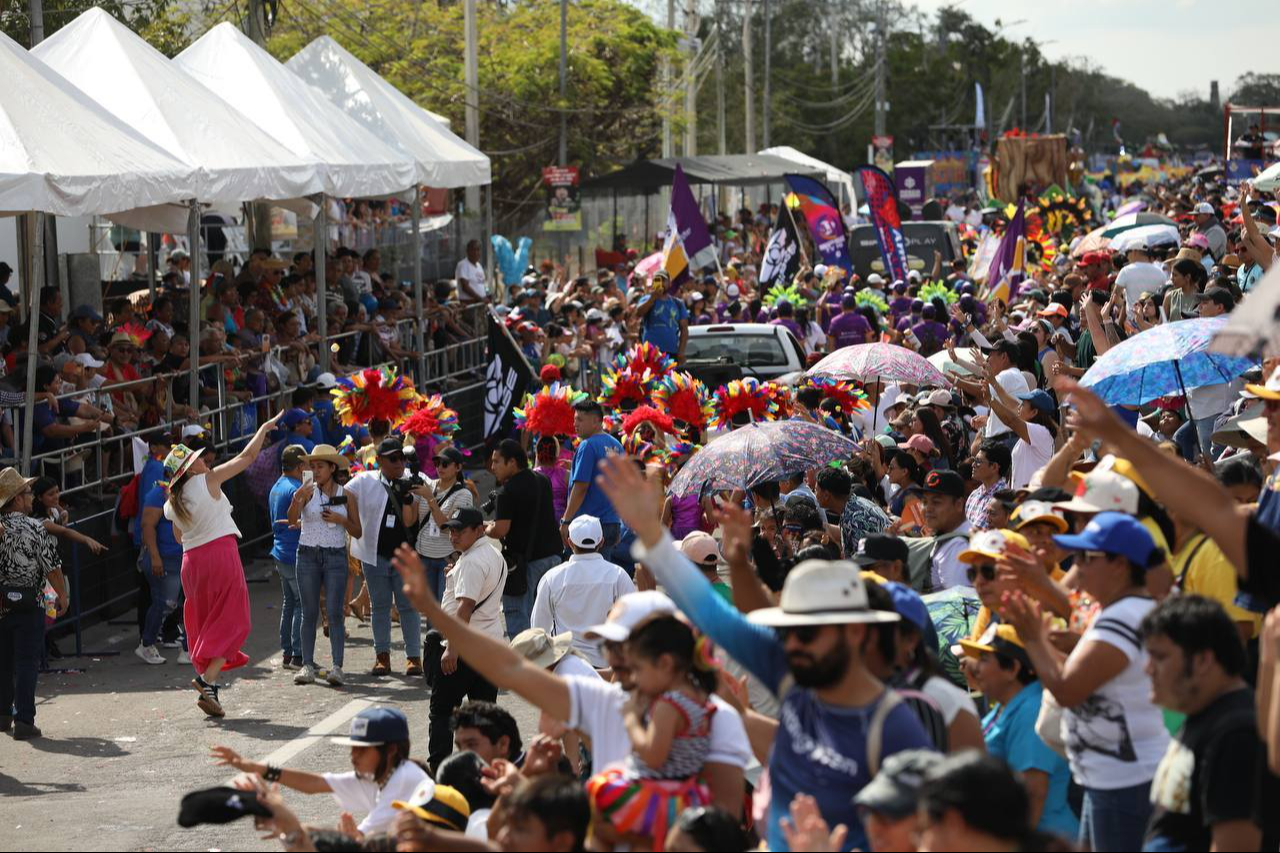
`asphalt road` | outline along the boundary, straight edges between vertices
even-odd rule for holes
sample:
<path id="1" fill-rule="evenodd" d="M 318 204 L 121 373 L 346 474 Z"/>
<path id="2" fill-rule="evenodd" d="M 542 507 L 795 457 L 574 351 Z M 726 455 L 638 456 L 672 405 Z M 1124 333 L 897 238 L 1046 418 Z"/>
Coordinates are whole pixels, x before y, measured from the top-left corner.
<path id="1" fill-rule="evenodd" d="M 346 687 L 294 686 L 291 671 L 282 670 L 278 645 L 279 587 L 273 576 L 269 582 L 250 582 L 253 630 L 246 647 L 251 663 L 236 672 L 221 696 L 228 715 L 220 721 L 208 718 L 195 706 L 191 666 L 175 664 L 177 650 L 161 650 L 169 662 L 162 666 L 146 665 L 133 654 L 138 638 L 134 625 L 99 625 L 85 633 L 85 650 L 120 652 L 115 656 L 68 657 L 51 663 L 79 671 L 41 674 L 37 689 L 37 722 L 45 737 L 22 743 L 0 734 L 0 850 L 280 850 L 278 843 L 261 841 L 247 819 L 228 825 L 183 829 L 176 824 L 179 800 L 186 791 L 224 784 L 235 774 L 207 758 L 211 745 L 228 745 L 250 758 L 314 772 L 349 770 L 348 748 L 330 744 L 327 735 L 345 736 L 350 718 L 372 703 L 399 706 L 410 720 L 415 755 L 424 757 L 428 731 L 428 693 L 422 678 L 368 676 L 373 660 L 371 627 L 347 619 Z M 304 822 L 335 827 L 339 811 L 331 797 L 287 793 L 288 800 Z M 537 711 L 518 698 L 503 694 L 499 702 L 512 711 L 526 736 L 537 728 Z M 393 668 L 403 673 L 404 656 L 398 626 L 393 626 Z M 251 564 L 245 572 L 251 581 L 270 576 L 266 561 Z M 327 640 L 318 635 L 317 657 L 323 664 L 328 658 Z M 73 644 L 63 639 L 64 652 Z"/>

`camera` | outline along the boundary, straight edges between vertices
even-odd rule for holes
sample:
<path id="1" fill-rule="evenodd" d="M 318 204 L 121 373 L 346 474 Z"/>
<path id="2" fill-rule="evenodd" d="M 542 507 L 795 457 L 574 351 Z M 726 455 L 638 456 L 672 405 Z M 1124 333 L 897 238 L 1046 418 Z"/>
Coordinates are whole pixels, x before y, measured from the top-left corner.
<path id="1" fill-rule="evenodd" d="M 329 506 L 344 506 L 348 503 L 346 494 L 332 497 L 329 501 Z"/>
<path id="2" fill-rule="evenodd" d="M 422 484 L 418 475 L 398 479 L 391 482 L 391 488 L 393 493 L 403 506 L 407 506 L 412 504 L 416 499 L 412 492 L 415 487 Z"/>

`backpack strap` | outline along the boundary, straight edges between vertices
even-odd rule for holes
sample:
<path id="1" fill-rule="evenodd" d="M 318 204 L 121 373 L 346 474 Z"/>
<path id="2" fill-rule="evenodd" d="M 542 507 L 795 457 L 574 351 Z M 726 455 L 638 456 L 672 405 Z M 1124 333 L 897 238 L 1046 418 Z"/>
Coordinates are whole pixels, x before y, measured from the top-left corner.
<path id="1" fill-rule="evenodd" d="M 888 716 L 902 701 L 900 694 L 887 687 L 885 692 L 872 716 L 868 729 L 866 744 L 867 765 L 872 778 L 879 772 L 882 754 L 884 727 Z"/>

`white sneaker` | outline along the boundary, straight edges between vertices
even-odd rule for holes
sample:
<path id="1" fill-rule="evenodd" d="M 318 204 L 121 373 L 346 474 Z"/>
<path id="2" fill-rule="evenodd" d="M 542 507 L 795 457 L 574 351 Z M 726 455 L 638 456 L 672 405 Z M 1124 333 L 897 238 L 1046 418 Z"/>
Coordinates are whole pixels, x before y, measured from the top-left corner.
<path id="1" fill-rule="evenodd" d="M 176 661 L 177 663 L 182 664 L 191 664 L 191 659 L 187 650 L 183 649 L 180 653 Z"/>
<path id="2" fill-rule="evenodd" d="M 174 641 L 162 641 L 158 643 L 158 646 L 163 648 L 170 649 L 181 648 L 181 643 L 175 639 Z"/>
<path id="3" fill-rule="evenodd" d="M 152 665 L 158 665 L 165 664 L 166 660 L 158 651 L 154 645 L 146 646 L 140 644 L 135 650 L 135 654 L 146 663 Z"/>
<path id="4" fill-rule="evenodd" d="M 326 680 L 329 685 L 336 687 L 342 687 L 344 684 L 344 675 L 340 667 L 335 666 L 327 673 Z"/>
<path id="5" fill-rule="evenodd" d="M 293 680 L 296 685 L 305 685 L 315 683 L 316 677 L 316 671 L 314 667 L 309 665 L 304 665 L 302 669 L 295 675 Z"/>

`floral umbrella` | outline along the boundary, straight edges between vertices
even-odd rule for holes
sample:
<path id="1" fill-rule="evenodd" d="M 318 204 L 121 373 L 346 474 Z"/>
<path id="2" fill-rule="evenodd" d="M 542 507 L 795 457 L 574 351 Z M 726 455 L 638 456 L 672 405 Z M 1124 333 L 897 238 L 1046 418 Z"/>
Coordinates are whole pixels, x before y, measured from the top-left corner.
<path id="1" fill-rule="evenodd" d="M 924 357 L 913 351 L 901 346 L 885 343 L 868 343 L 844 347 L 826 356 L 807 372 L 809 376 L 825 376 L 837 379 L 870 382 L 885 380 L 901 382 L 916 385 L 942 387 L 950 384 L 944 375 Z"/>
<path id="2" fill-rule="evenodd" d="M 848 459 L 857 452 L 859 446 L 839 433 L 802 419 L 752 423 L 716 437 L 696 453 L 673 480 L 669 493 L 676 497 L 697 494 L 706 486 L 716 490 L 729 489 L 748 489 L 762 483 L 779 480 L 793 474 Z"/>

